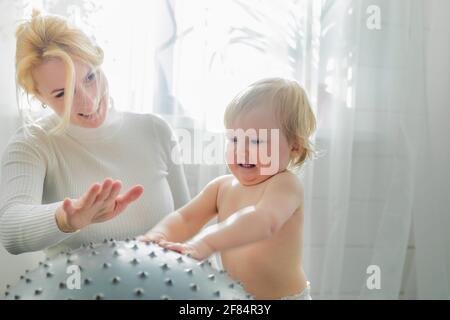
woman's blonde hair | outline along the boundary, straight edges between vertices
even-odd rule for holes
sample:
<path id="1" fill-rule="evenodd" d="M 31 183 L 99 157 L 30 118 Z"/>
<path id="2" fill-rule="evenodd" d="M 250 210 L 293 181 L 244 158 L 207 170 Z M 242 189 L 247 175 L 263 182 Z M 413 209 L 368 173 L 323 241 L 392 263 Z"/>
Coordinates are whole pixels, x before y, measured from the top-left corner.
<path id="1" fill-rule="evenodd" d="M 52 58 L 59 58 L 64 64 L 66 68 L 66 75 L 64 101 L 64 113 L 61 123 L 51 131 L 54 133 L 60 133 L 66 128 L 70 121 L 71 108 L 73 100 L 75 76 L 74 59 L 86 64 L 92 68 L 97 68 L 102 64 L 104 56 L 103 51 L 100 47 L 94 44 L 83 31 L 70 25 L 67 19 L 54 15 L 42 15 L 38 10 L 33 10 L 31 19 L 26 21 L 19 25 L 16 31 L 16 83 L 19 97 L 20 87 L 27 95 L 39 96 L 39 92 L 33 74 L 33 70 L 42 63 Z M 20 107 L 19 98 L 18 99 L 19 108 L 23 116 L 23 111 Z"/>
<path id="2" fill-rule="evenodd" d="M 292 170 L 300 169 L 307 159 L 313 159 L 316 152 L 310 138 L 316 130 L 316 119 L 305 91 L 297 81 L 280 78 L 268 78 L 253 83 L 241 92 L 230 102 L 225 111 L 224 120 L 225 127 L 229 128 L 238 115 L 242 112 L 248 111 L 258 106 L 267 105 L 272 107 L 275 112 L 275 116 L 279 122 L 282 131 L 290 145 L 299 141 L 303 150 L 300 156 L 290 161 L 288 168 Z"/>

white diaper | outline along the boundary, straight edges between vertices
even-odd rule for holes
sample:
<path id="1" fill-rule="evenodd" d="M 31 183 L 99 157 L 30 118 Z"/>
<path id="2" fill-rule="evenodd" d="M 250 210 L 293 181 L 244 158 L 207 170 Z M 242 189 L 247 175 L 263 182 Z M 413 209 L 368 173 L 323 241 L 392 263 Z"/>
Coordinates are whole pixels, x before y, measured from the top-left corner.
<path id="1" fill-rule="evenodd" d="M 294 295 L 283 297 L 277 300 L 312 300 L 312 298 L 310 294 L 310 283 L 311 282 L 307 281 L 307 287 L 300 293 Z M 220 254 L 215 253 L 217 254 L 214 254 L 210 261 L 212 262 L 212 267 L 216 269 L 217 270 L 223 270 L 223 265 L 222 263 Z"/>
<path id="2" fill-rule="evenodd" d="M 280 298 L 279 300 L 312 300 L 312 298 L 310 294 L 310 283 L 311 282 L 307 281 L 307 287 L 300 293 L 293 295 Z"/>

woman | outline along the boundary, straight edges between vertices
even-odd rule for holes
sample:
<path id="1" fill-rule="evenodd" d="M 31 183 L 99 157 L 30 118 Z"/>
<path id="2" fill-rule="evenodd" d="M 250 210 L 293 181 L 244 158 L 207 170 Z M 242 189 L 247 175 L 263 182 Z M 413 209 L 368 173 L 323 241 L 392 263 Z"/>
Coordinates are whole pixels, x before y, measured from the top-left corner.
<path id="1" fill-rule="evenodd" d="M 10 141 L 2 157 L 0 197 L 0 232 L 3 245 L 12 254 L 43 250 L 50 256 L 68 248 L 78 248 L 82 243 L 98 242 L 106 238 L 124 239 L 144 233 L 166 214 L 181 206 L 190 199 L 182 167 L 174 157 L 177 145 L 169 126 L 158 116 L 120 113 L 110 106 L 107 81 L 101 67 L 103 60 L 103 50 L 97 46 L 80 30 L 70 26 L 66 20 L 60 17 L 40 14 L 35 11 L 30 21 L 25 22 L 17 28 L 16 64 L 17 86 L 27 94 L 31 95 L 53 111 L 51 115 L 32 123 L 27 123 L 17 131 Z M 119 195 L 121 188 L 128 189 L 126 193 Z M 120 177 L 120 181 L 108 177 Z"/>

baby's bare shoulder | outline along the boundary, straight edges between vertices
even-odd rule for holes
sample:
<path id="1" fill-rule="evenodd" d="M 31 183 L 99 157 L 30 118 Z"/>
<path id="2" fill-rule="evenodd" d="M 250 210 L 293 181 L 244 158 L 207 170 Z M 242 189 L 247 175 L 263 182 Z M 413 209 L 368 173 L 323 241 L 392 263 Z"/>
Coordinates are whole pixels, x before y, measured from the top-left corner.
<path id="1" fill-rule="evenodd" d="M 295 174 L 287 170 L 285 171 L 277 174 L 272 177 L 268 182 L 268 187 L 270 184 L 270 188 L 281 188 L 284 190 L 290 190 L 295 193 L 302 192 L 303 192 L 303 185 L 301 179 Z"/>
<path id="2" fill-rule="evenodd" d="M 216 178 L 213 181 L 218 184 L 221 185 L 231 184 L 232 181 L 234 177 L 234 176 L 230 174 L 228 175 L 223 175 Z"/>
<path id="3" fill-rule="evenodd" d="M 231 185 L 234 177 L 233 175 L 223 175 L 216 178 L 209 183 L 210 186 L 214 186 L 213 187 L 218 189 L 219 191 Z"/>
<path id="4" fill-rule="evenodd" d="M 219 208 L 223 197 L 226 193 L 228 193 L 232 185 L 232 180 L 233 182 L 234 176 L 232 175 L 224 175 L 214 179 L 217 184 L 217 200 L 216 198 L 217 205 Z"/>
<path id="5" fill-rule="evenodd" d="M 221 185 L 228 182 L 228 181 L 232 179 L 233 176 L 231 175 L 223 175 L 218 177 L 217 177 L 212 180 L 207 184 L 210 184 Z"/>

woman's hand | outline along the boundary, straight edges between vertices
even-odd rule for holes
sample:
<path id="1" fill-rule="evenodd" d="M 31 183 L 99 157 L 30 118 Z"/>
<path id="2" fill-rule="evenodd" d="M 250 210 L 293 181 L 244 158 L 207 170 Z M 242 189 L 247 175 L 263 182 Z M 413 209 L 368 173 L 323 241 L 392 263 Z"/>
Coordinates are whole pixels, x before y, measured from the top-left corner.
<path id="1" fill-rule="evenodd" d="M 65 199 L 62 206 L 56 211 L 56 221 L 61 231 L 66 232 L 74 232 L 87 226 L 93 223 L 97 223 L 104 222 L 113 218 L 125 210 L 128 205 L 140 197 L 144 190 L 142 186 L 138 185 L 134 186 L 126 194 L 118 195 L 122 187 L 121 182 L 117 180 L 113 182 L 113 180 L 108 178 L 101 184 L 96 183 L 90 187 L 89 191 L 77 200 Z"/>
<path id="2" fill-rule="evenodd" d="M 202 241 L 182 243 L 169 242 L 162 239 L 158 244 L 162 247 L 178 252 L 182 254 L 188 255 L 193 258 L 200 261 L 205 259 L 214 253 L 214 250 Z"/>

